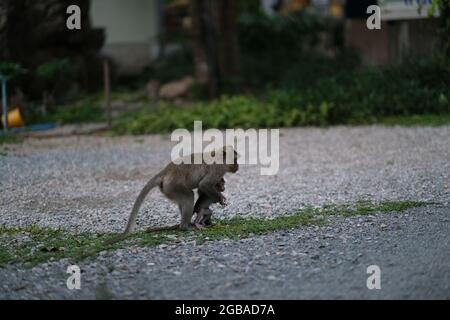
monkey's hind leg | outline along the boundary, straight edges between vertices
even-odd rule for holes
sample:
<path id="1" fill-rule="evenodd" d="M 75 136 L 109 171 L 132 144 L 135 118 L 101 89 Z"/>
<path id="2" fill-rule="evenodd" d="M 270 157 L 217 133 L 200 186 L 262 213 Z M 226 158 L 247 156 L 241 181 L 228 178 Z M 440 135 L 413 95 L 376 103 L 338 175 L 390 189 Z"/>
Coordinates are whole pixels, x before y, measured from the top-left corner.
<path id="1" fill-rule="evenodd" d="M 184 189 L 178 189 L 180 188 L 175 189 L 163 188 L 163 192 L 166 196 L 177 204 L 180 210 L 181 218 L 179 226 L 181 230 L 192 230 L 196 228 L 191 222 L 192 217 L 194 208 L 194 192 L 191 190 L 183 188 Z"/>
<path id="2" fill-rule="evenodd" d="M 204 209 L 200 209 L 195 218 L 194 223 L 197 227 L 201 229 L 205 227 L 211 227 L 212 225 L 211 218 L 213 213 L 211 209 L 207 208 L 202 208 Z"/>

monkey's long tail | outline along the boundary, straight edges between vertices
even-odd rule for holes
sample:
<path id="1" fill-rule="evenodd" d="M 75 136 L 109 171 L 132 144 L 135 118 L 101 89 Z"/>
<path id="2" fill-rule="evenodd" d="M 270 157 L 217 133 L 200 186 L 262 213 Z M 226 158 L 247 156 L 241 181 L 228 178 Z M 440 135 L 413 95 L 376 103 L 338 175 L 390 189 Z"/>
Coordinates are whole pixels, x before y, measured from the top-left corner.
<path id="1" fill-rule="evenodd" d="M 148 233 L 164 231 L 167 231 L 180 230 L 180 224 L 177 224 L 175 225 L 163 227 L 155 227 L 147 228 L 145 232 Z"/>
<path id="2" fill-rule="evenodd" d="M 155 187 L 160 185 L 162 181 L 162 178 L 160 174 L 158 174 L 151 179 L 144 187 L 139 194 L 135 202 L 126 227 L 123 233 L 115 238 L 108 240 L 103 243 L 106 245 L 110 245 L 126 239 L 129 235 L 134 227 L 136 222 L 137 215 L 141 206 L 149 192 Z"/>

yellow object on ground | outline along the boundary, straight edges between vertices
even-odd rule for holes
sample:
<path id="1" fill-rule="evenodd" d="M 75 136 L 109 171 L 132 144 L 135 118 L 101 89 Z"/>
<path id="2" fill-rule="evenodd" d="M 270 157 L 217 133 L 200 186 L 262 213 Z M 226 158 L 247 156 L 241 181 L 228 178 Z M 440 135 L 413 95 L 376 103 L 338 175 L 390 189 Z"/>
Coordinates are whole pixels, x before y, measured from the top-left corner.
<path id="1" fill-rule="evenodd" d="M 20 112 L 20 109 L 17 107 L 8 112 L 8 128 L 13 128 L 24 127 L 24 122 Z M 2 124 L 4 121 L 4 117 L 2 114 Z"/>

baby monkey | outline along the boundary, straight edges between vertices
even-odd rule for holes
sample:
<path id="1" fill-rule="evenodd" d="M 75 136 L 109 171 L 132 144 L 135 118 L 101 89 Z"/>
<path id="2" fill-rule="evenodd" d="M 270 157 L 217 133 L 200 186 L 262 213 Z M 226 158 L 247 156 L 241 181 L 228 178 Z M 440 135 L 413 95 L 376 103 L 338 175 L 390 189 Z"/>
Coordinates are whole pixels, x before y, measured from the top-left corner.
<path id="1" fill-rule="evenodd" d="M 198 193 L 199 196 L 194 206 L 194 213 L 196 213 L 196 217 L 194 221 L 194 225 L 199 229 L 201 229 L 205 227 L 209 227 L 213 225 L 211 219 L 213 212 L 210 208 L 211 204 L 216 203 L 209 197 L 204 193 L 199 190 Z M 167 227 L 157 227 L 147 228 L 146 232 L 153 232 L 160 231 L 175 230 L 179 229 L 179 224 Z M 216 184 L 216 190 L 221 193 L 225 191 L 225 182 L 224 178 L 220 178 L 222 179 Z M 223 206 L 227 205 L 225 196 L 221 195 L 220 201 L 216 201 Z"/>
<path id="2" fill-rule="evenodd" d="M 204 193 L 199 190 L 199 197 L 195 204 L 193 213 L 196 213 L 196 217 L 194 223 L 197 228 L 202 228 L 206 226 L 212 226 L 211 217 L 213 213 L 211 209 L 209 208 L 211 204 L 216 203 Z M 222 179 L 215 186 L 217 191 L 221 193 L 225 191 L 225 182 L 224 178 L 220 178 Z M 220 201 L 217 201 L 223 206 L 227 206 L 226 199 L 222 194 Z"/>

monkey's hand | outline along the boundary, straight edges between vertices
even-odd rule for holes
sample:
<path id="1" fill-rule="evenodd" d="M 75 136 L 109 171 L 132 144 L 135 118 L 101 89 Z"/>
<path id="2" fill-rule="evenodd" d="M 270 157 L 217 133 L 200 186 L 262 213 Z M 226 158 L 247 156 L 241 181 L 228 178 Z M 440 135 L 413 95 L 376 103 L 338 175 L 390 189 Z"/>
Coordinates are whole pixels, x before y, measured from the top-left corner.
<path id="1" fill-rule="evenodd" d="M 227 206 L 228 204 L 227 200 L 222 194 L 221 197 L 219 201 L 219 204 L 223 206 Z"/>

